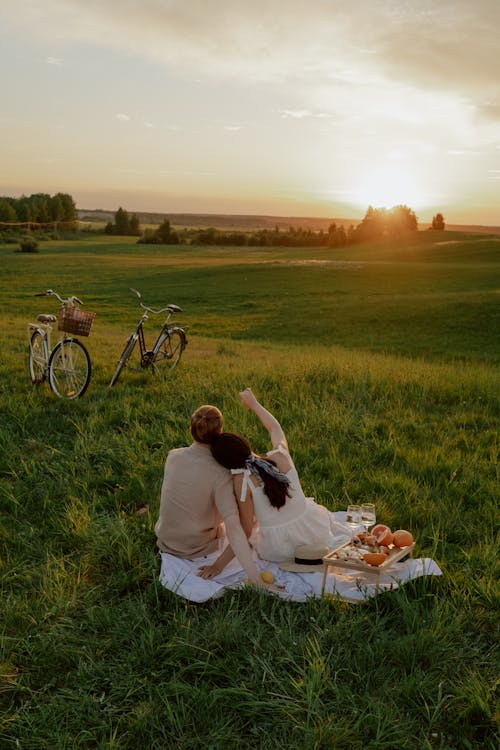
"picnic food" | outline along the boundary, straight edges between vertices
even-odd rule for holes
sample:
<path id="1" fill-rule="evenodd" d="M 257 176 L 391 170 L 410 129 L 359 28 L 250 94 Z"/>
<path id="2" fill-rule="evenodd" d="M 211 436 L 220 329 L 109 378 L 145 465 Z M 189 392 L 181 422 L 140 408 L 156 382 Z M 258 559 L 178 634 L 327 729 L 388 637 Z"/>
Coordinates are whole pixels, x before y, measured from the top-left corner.
<path id="1" fill-rule="evenodd" d="M 393 535 L 389 527 L 384 527 L 386 528 L 381 529 L 378 533 L 374 534 L 378 544 L 387 546 L 393 543 Z"/>
<path id="2" fill-rule="evenodd" d="M 406 530 L 400 529 L 393 533 L 388 525 L 378 524 L 373 528 L 372 533 L 361 532 L 354 537 L 350 543 L 333 555 L 338 559 L 345 561 L 351 560 L 360 561 L 370 566 L 377 567 L 392 559 L 399 560 L 404 549 L 411 546 L 414 542 L 412 534 Z"/>
<path id="3" fill-rule="evenodd" d="M 372 531 L 372 535 L 378 536 L 382 531 L 389 530 L 390 532 L 390 528 L 386 525 L 382 524 L 377 524 L 373 527 Z"/>
<path id="4" fill-rule="evenodd" d="M 400 548 L 408 546 L 414 542 L 413 537 L 411 533 L 405 530 L 400 529 L 394 532 L 393 537 L 393 541 L 394 545 Z"/>
<path id="5" fill-rule="evenodd" d="M 366 553 L 363 557 L 363 559 L 367 564 L 378 567 L 384 563 L 387 558 L 387 554 L 380 552 L 374 552 L 370 553 Z"/>
<path id="6" fill-rule="evenodd" d="M 275 579 L 273 573 L 269 570 L 264 570 L 261 574 L 261 578 L 264 583 L 273 584 Z"/>

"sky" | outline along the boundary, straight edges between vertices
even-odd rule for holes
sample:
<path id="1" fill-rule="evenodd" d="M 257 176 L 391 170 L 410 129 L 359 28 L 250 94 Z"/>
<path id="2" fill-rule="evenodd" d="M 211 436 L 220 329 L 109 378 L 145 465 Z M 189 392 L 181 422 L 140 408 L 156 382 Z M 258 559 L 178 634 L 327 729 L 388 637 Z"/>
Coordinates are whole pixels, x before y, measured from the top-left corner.
<path id="1" fill-rule="evenodd" d="M 500 0 L 245 0 L 17 0 L 0 0 L 0 194 L 15 197 L 36 192 L 70 192 L 79 208 L 138 211 L 249 214 L 362 218 L 368 207 L 410 206 L 423 223 L 440 211 L 448 223 L 500 225 Z"/>

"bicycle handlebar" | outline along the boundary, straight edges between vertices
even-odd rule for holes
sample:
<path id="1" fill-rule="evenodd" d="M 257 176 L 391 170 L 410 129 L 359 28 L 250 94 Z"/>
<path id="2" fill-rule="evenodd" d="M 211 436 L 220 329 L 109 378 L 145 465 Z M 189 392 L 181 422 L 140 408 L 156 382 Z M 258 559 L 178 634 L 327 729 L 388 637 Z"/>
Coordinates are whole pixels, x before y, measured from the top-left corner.
<path id="1" fill-rule="evenodd" d="M 159 315 L 166 312 L 173 312 L 182 311 L 180 307 L 171 305 L 167 305 L 166 307 L 159 310 L 155 310 L 145 305 L 142 301 L 142 296 L 139 291 L 133 288 L 129 289 L 138 297 L 140 306 L 145 310 L 155 315 Z"/>
<path id="2" fill-rule="evenodd" d="M 54 296 L 63 304 L 74 304 L 75 302 L 80 305 L 83 305 L 83 301 L 74 295 L 71 296 L 66 299 L 64 299 L 56 292 L 51 289 L 49 289 L 44 292 L 39 293 L 35 293 L 34 297 L 35 296 L 39 297 L 44 296 Z"/>

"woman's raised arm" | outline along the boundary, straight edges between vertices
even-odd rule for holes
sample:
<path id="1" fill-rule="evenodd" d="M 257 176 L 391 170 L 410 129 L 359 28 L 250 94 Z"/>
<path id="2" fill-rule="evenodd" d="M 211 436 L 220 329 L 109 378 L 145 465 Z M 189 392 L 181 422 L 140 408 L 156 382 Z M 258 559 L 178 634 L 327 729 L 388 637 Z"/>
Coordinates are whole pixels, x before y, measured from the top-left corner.
<path id="1" fill-rule="evenodd" d="M 247 388 L 239 394 L 242 404 L 254 412 L 268 432 L 273 448 L 278 448 L 280 445 L 288 451 L 288 446 L 285 434 L 278 420 L 267 410 L 260 404 L 250 388 Z"/>

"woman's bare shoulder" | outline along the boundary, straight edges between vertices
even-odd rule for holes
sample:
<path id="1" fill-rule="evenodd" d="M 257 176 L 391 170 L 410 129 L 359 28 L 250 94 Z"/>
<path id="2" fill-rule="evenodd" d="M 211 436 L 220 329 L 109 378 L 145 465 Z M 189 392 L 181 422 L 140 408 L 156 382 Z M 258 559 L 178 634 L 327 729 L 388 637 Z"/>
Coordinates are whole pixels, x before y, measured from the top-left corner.
<path id="1" fill-rule="evenodd" d="M 287 446 L 280 442 L 277 446 L 267 453 L 267 456 L 275 462 L 279 470 L 284 473 L 288 472 L 294 465 Z"/>

